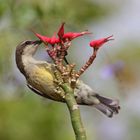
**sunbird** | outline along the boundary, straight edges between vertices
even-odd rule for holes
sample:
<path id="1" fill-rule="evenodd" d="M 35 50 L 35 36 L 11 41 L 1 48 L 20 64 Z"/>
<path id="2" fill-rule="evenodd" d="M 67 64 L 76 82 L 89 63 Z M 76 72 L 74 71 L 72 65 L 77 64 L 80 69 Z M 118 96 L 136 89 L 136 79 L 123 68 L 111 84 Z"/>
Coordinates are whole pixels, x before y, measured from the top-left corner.
<path id="1" fill-rule="evenodd" d="M 28 87 L 34 92 L 39 95 L 52 100 L 61 102 L 65 102 L 64 98 L 61 96 L 61 92 L 64 92 L 63 89 L 56 84 L 55 79 L 54 69 L 58 70 L 55 68 L 53 63 L 49 63 L 46 61 L 42 61 L 38 60 L 33 57 L 41 43 L 41 41 L 37 40 L 36 41 L 26 40 L 21 43 L 16 47 L 15 58 L 17 66 L 19 70 L 24 76 L 26 80 L 27 84 Z M 94 92 L 92 88 L 91 88 L 81 80 L 77 80 L 76 87 L 74 90 L 74 96 L 78 105 L 86 105 L 91 107 L 95 107 L 96 109 L 100 111 L 104 114 L 109 117 L 112 117 L 113 115 L 118 113 L 120 108 L 118 100 L 115 100 L 101 96 L 95 92 Z"/>

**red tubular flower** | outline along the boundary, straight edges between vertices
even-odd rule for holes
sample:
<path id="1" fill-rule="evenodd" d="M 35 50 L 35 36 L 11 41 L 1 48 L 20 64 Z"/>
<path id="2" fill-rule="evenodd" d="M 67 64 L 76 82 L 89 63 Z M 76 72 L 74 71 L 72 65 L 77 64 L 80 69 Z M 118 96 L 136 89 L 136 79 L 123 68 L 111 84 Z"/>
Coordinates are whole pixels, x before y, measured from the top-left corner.
<path id="1" fill-rule="evenodd" d="M 61 25 L 61 28 L 60 26 L 59 30 L 57 34 L 59 37 L 60 38 L 62 39 L 64 34 L 64 23 L 65 25 L 64 21 Z"/>
<path id="2" fill-rule="evenodd" d="M 99 48 L 105 43 L 111 40 L 115 40 L 110 37 L 114 37 L 113 36 L 112 34 L 111 36 L 97 40 L 94 40 L 90 42 L 90 46 L 94 48 L 94 49 L 98 49 Z"/>
<path id="3" fill-rule="evenodd" d="M 34 33 L 40 40 L 46 43 L 49 43 L 51 39 L 51 38 L 44 36 L 41 35 L 37 33 Z"/>
<path id="4" fill-rule="evenodd" d="M 66 41 L 68 38 L 69 41 L 73 40 L 73 39 L 78 37 L 81 36 L 85 35 L 86 34 L 91 34 L 91 33 L 87 31 L 79 32 L 81 33 L 75 32 L 70 32 L 64 33 L 64 24 L 66 23 L 62 23 L 62 24 L 57 34 L 58 34 L 59 38 L 64 41 Z"/>
<path id="5" fill-rule="evenodd" d="M 55 35 L 51 37 L 49 42 L 48 43 L 52 45 L 54 45 L 60 43 L 60 39 L 58 37 L 57 39 Z"/>
<path id="6" fill-rule="evenodd" d="M 45 43 L 47 43 L 53 45 L 57 44 L 61 41 L 60 40 L 58 37 L 57 39 L 55 35 L 50 38 L 45 36 L 43 36 L 37 33 L 34 34 L 39 38 L 39 39 Z"/>
<path id="7" fill-rule="evenodd" d="M 86 34 L 91 34 L 91 33 L 87 31 L 84 31 L 79 33 L 75 32 L 70 32 L 66 33 L 63 35 L 63 39 L 66 40 L 67 39 L 71 41 L 72 40 L 75 38 L 80 37 L 78 36 L 82 36 Z"/>

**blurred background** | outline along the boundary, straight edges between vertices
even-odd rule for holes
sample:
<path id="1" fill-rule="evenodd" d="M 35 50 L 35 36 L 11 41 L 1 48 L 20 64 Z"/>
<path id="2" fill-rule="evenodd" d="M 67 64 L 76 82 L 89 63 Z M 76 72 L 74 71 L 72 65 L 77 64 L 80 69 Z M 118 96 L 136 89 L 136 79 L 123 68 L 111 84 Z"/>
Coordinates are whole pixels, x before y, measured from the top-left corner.
<path id="1" fill-rule="evenodd" d="M 81 37 L 74 40 L 68 56 L 68 61 L 77 63 L 77 69 L 84 64 L 91 54 L 91 49 L 88 45 L 89 41 L 111 35 L 114 35 L 115 40 L 108 43 L 99 51 L 97 58 L 94 63 L 81 78 L 97 92 L 103 95 L 112 97 L 120 100 L 121 108 L 120 114 L 111 119 L 101 114 L 94 109 L 87 107 L 81 107 L 81 114 L 87 133 L 89 140 L 125 140 L 137 140 L 140 136 L 140 101 L 139 103 L 140 95 L 139 93 L 140 89 L 140 64 L 139 66 L 140 58 L 140 13 L 139 15 L 140 4 L 140 0 L 127 0 L 121 1 L 105 0 L 107 1 L 99 0 L 49 0 L 0 0 L 0 140 L 32 140 L 30 139 L 37 140 L 74 140 L 74 135 L 70 121 L 69 113 L 66 106 L 63 104 L 45 99 L 34 94 L 28 89 L 24 78 L 16 68 L 14 55 L 16 46 L 22 41 L 28 39 L 37 39 L 30 30 L 33 30 L 43 35 L 52 36 L 58 29 L 61 23 L 65 21 L 66 23 L 65 30 L 79 32 L 87 29 L 93 33 L 93 35 Z M 46 54 L 42 47 L 36 57 L 45 60 L 47 59 Z"/>

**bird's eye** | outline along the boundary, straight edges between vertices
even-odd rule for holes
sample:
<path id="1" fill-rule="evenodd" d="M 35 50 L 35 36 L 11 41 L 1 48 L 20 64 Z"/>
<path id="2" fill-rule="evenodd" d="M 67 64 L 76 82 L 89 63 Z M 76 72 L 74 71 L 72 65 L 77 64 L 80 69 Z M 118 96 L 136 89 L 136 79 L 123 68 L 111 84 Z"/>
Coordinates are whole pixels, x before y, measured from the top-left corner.
<path id="1" fill-rule="evenodd" d="M 27 45 L 32 44 L 32 41 L 26 41 L 25 44 Z"/>

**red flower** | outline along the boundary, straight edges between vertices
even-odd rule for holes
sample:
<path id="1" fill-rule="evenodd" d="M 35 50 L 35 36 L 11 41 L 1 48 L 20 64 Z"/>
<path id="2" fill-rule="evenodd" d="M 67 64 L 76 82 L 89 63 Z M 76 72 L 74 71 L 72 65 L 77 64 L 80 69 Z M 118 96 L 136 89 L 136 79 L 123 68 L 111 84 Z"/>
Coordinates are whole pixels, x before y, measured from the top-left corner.
<path id="1" fill-rule="evenodd" d="M 86 34 L 91 34 L 91 33 L 87 31 L 85 31 L 78 33 L 74 32 L 70 32 L 66 33 L 63 35 L 63 39 L 66 40 L 67 39 L 71 41 L 71 40 L 80 36 L 82 36 Z"/>
<path id="2" fill-rule="evenodd" d="M 61 25 L 61 28 L 60 26 L 59 30 L 57 34 L 59 37 L 60 38 L 62 39 L 64 34 L 64 26 L 65 22 L 64 21 Z"/>
<path id="3" fill-rule="evenodd" d="M 75 32 L 70 32 L 64 33 L 64 24 L 66 23 L 62 23 L 62 24 L 57 34 L 58 34 L 59 38 L 64 41 L 66 41 L 68 38 L 69 41 L 73 40 L 73 39 L 78 37 L 81 36 L 85 35 L 86 34 L 91 34 L 91 33 L 87 31 L 79 32 L 81 33 Z"/>
<path id="4" fill-rule="evenodd" d="M 50 42 L 51 38 L 44 36 L 41 35 L 37 33 L 33 33 L 42 41 L 48 43 Z"/>
<path id="5" fill-rule="evenodd" d="M 47 43 L 53 45 L 57 44 L 61 41 L 60 40 L 58 37 L 57 39 L 55 35 L 50 38 L 45 36 L 43 36 L 37 33 L 34 34 L 39 38 L 39 39 L 45 43 Z"/>
<path id="6" fill-rule="evenodd" d="M 103 44 L 111 40 L 115 40 L 110 37 L 114 37 L 113 36 L 112 34 L 111 36 L 97 40 L 94 40 L 90 42 L 90 46 L 96 49 L 100 48 Z"/>
<path id="7" fill-rule="evenodd" d="M 55 35 L 51 37 L 49 42 L 48 43 L 52 45 L 54 45 L 60 43 L 60 39 L 58 37 L 57 39 Z"/>

